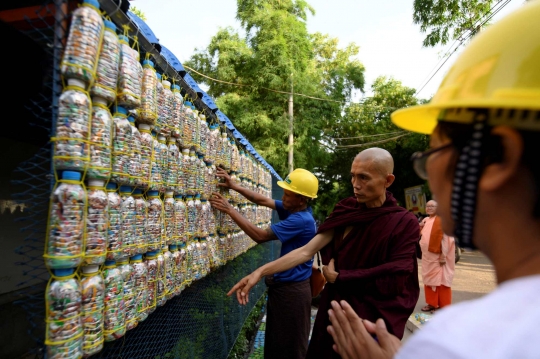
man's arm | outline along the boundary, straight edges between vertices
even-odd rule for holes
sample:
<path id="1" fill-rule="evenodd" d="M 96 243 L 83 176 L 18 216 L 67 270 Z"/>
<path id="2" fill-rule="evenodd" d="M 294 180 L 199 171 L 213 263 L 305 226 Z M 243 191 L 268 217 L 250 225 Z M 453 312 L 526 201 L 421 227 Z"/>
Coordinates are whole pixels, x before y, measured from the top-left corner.
<path id="1" fill-rule="evenodd" d="M 272 240 L 277 239 L 276 235 L 273 232 L 270 227 L 263 229 L 259 228 L 249 221 L 231 206 L 225 198 L 221 194 L 217 193 L 213 193 L 213 194 L 209 201 L 213 207 L 229 215 L 248 236 L 253 240 L 258 243 L 263 243 Z"/>
<path id="2" fill-rule="evenodd" d="M 333 229 L 326 232 L 318 234 L 304 246 L 288 253 L 288 254 L 272 262 L 270 262 L 257 269 L 251 274 L 245 277 L 234 286 L 227 294 L 229 296 L 236 292 L 238 301 L 240 304 L 244 305 L 249 301 L 248 294 L 251 288 L 264 276 L 273 274 L 290 269 L 302 263 L 309 261 L 314 255 L 318 251 L 328 244 L 333 239 Z"/>
<path id="3" fill-rule="evenodd" d="M 245 188 L 241 186 L 233 180 L 231 178 L 226 171 L 220 168 L 217 168 L 216 176 L 224 179 L 226 181 L 223 183 L 218 183 L 218 186 L 231 189 L 239 193 L 245 197 L 245 198 L 254 203 L 263 206 L 268 207 L 274 210 L 276 209 L 275 202 L 273 199 L 264 196 L 260 194 Z"/>

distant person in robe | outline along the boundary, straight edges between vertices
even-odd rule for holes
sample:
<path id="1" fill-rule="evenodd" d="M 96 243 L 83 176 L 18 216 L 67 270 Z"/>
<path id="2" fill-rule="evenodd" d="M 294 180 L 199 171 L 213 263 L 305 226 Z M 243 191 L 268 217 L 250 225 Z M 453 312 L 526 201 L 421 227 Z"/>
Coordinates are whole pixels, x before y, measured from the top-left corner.
<path id="1" fill-rule="evenodd" d="M 352 162 L 351 175 L 354 195 L 339 202 L 332 213 L 319 228 L 316 236 L 306 245 L 293 251 L 282 257 L 259 268 L 236 284 L 228 294 L 236 293 L 239 304 L 248 303 L 248 292 L 263 276 L 286 270 L 310 259 L 320 250 L 324 265 L 323 272 L 328 282 L 323 291 L 306 358 L 340 358 L 332 348 L 333 340 L 326 329 L 329 324 L 328 312 L 332 300 L 347 300 L 361 317 L 372 320 L 382 317 L 391 333 L 401 339 L 408 318 L 413 311 L 419 296 L 418 271 L 416 257 L 416 246 L 419 236 L 418 221 L 414 215 L 398 205 L 394 197 L 387 189 L 395 180 L 393 159 L 389 152 L 380 148 L 370 148 L 359 153 Z"/>
<path id="2" fill-rule="evenodd" d="M 437 207 L 437 202 L 431 200 L 427 202 L 426 211 L 429 216 L 423 220 L 422 225 L 420 245 L 422 252 L 422 276 L 425 292 L 426 305 L 421 310 L 427 312 L 431 312 L 451 304 L 452 300 L 452 296 L 451 287 L 454 275 L 455 267 L 455 243 L 454 238 L 443 233 L 440 217 L 436 215 Z"/>

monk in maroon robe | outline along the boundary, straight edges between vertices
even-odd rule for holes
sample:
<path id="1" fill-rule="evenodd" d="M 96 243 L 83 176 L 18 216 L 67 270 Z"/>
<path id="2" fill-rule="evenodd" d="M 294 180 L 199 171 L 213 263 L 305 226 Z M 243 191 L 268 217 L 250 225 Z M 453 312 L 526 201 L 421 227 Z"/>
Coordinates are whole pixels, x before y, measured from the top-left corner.
<path id="1" fill-rule="evenodd" d="M 291 252 L 284 256 L 259 268 L 236 284 L 227 294 L 236 293 L 239 304 L 245 304 L 249 301 L 248 291 L 264 276 L 286 270 L 310 259 L 320 250 L 323 258 L 323 273 L 328 282 L 323 291 L 318 312 L 308 350 L 307 358 L 340 358 L 332 349 L 333 341 L 327 330 L 329 323 L 328 311 L 331 300 L 346 300 L 360 317 L 374 321 L 383 317 L 390 332 L 401 338 L 408 318 L 413 311 L 419 296 L 419 288 L 416 255 L 416 242 L 419 236 L 419 227 L 415 216 L 397 204 L 391 193 L 386 190 L 394 181 L 392 157 L 387 151 L 379 148 L 371 148 L 361 152 L 355 157 L 351 169 L 351 180 L 355 196 L 340 201 L 314 237 L 308 244 Z"/>

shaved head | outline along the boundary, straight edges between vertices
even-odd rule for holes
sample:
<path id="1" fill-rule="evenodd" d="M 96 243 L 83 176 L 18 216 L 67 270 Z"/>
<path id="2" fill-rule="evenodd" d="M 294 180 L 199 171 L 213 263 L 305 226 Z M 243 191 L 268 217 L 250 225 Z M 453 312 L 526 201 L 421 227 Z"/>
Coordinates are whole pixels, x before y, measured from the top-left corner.
<path id="1" fill-rule="evenodd" d="M 394 166 L 394 162 L 392 157 L 390 153 L 386 150 L 381 148 L 373 147 L 375 148 L 369 148 L 358 153 L 355 158 L 355 161 L 370 162 L 374 168 L 378 172 L 384 176 L 388 175 L 393 173 Z"/>

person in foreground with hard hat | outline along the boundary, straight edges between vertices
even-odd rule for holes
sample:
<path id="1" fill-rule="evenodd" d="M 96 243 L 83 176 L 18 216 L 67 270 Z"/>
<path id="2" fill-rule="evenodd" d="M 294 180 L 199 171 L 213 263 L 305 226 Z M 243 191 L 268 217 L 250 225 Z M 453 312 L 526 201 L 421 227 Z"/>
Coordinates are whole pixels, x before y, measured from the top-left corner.
<path id="1" fill-rule="evenodd" d="M 318 234 L 304 246 L 293 251 L 282 257 L 259 268 L 236 284 L 227 295 L 236 292 L 239 304 L 247 304 L 249 290 L 264 276 L 292 268 L 308 260 L 320 250 L 324 265 L 323 270 L 327 283 L 323 290 L 306 358 L 334 358 L 339 356 L 332 349 L 333 341 L 326 329 L 329 324 L 328 311 L 332 300 L 348 300 L 359 315 L 372 320 L 382 317 L 393 334 L 401 338 L 408 318 L 413 311 L 419 296 L 418 271 L 416 257 L 416 246 L 419 236 L 418 221 L 414 215 L 398 205 L 394 197 L 387 189 L 394 182 L 393 159 L 389 152 L 380 148 L 370 148 L 358 153 L 351 166 L 351 180 L 355 196 L 341 200 L 318 230 Z"/>
<path id="2" fill-rule="evenodd" d="M 218 185 L 237 191 L 249 200 L 259 205 L 265 206 L 276 210 L 281 221 L 264 229 L 259 228 L 250 222 L 238 212 L 218 193 L 214 193 L 213 197 L 209 200 L 213 207 L 227 214 L 238 224 L 241 229 L 257 243 L 261 243 L 273 240 L 278 240 L 282 243 L 280 256 L 283 256 L 292 251 L 303 246 L 313 238 L 316 232 L 316 227 L 309 201 L 317 197 L 318 185 L 318 179 L 310 172 L 303 169 L 296 169 L 287 176 L 284 181 L 279 181 L 278 185 L 284 189 L 282 200 L 274 200 L 242 187 L 233 181 L 224 170 L 218 168 L 217 175 L 226 181 Z M 266 328 L 264 351 L 266 358 L 280 358 L 303 359 L 306 353 L 310 329 L 311 299 L 310 277 L 312 272 L 313 258 L 307 258 L 303 262 L 266 278 L 266 283 L 269 287 L 268 292 Z"/>
<path id="3" fill-rule="evenodd" d="M 430 104 L 396 111 L 392 116 L 393 122 L 402 129 L 431 134 L 430 150 L 413 155 L 414 167 L 419 176 L 428 179 L 431 190 L 437 201 L 444 233 L 458 235 L 463 246 L 480 250 L 493 262 L 499 287 L 480 299 L 452 305 L 440 311 L 400 349 L 401 342 L 387 331 L 383 321 L 371 322 L 358 317 L 346 302 L 333 302 L 330 317 L 332 324 L 328 329 L 335 341 L 335 349 L 344 358 L 488 358 L 492 359 L 515 358 L 525 359 L 540 358 L 540 334 L 538 327 L 540 320 L 540 180 L 540 15 L 540 1 L 533 1 L 480 33 L 467 47 L 450 70 Z"/>

